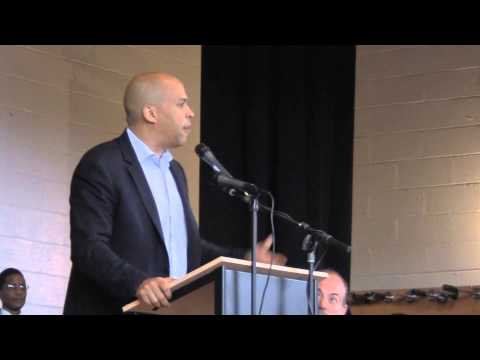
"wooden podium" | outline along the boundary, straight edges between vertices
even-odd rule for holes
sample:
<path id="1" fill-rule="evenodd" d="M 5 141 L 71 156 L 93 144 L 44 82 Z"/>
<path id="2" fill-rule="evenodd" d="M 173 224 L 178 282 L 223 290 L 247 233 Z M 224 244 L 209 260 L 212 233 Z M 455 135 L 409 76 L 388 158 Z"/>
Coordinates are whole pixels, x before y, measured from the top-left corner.
<path id="1" fill-rule="evenodd" d="M 169 307 L 155 309 L 137 300 L 124 306 L 122 312 L 131 312 L 145 314 L 168 315 L 251 315 L 251 261 L 223 257 L 219 257 L 189 273 L 171 284 L 172 296 Z M 308 270 L 273 265 L 261 315 L 308 315 L 306 288 L 307 284 Z M 263 263 L 257 263 L 256 300 L 259 309 L 270 265 Z M 328 274 L 321 272 L 314 272 L 315 288 L 317 287 L 319 279 L 328 277 Z"/>

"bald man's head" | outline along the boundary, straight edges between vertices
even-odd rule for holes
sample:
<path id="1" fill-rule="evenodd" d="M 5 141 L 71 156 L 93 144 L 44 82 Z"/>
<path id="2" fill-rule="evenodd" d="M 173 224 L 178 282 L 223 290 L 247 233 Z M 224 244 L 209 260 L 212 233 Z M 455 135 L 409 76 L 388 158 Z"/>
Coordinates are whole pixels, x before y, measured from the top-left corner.
<path id="1" fill-rule="evenodd" d="M 126 88 L 124 96 L 124 108 L 126 113 L 127 125 L 132 125 L 137 121 L 142 118 L 142 111 L 144 106 L 147 105 L 159 104 L 163 102 L 166 93 L 172 84 L 181 82 L 177 78 L 171 75 L 163 73 L 144 73 L 135 76 L 131 79 Z"/>
<path id="2" fill-rule="evenodd" d="M 348 295 L 348 285 L 339 273 L 331 269 L 326 269 L 321 271 L 328 273 L 328 277 L 319 281 L 318 292 L 320 309 L 327 315 L 344 315 L 348 309 L 347 299 Z"/>

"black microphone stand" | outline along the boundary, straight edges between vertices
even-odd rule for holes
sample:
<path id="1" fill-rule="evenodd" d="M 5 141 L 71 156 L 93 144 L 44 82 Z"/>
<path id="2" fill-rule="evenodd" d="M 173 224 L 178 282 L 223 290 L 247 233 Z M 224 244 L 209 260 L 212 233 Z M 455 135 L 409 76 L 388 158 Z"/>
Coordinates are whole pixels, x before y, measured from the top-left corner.
<path id="1" fill-rule="evenodd" d="M 314 239 L 312 241 L 312 234 L 307 234 L 303 241 L 302 246 L 302 250 L 307 253 L 307 262 L 309 266 L 309 271 L 307 283 L 307 292 L 309 300 L 308 309 L 309 315 L 317 315 L 317 289 L 315 285 L 314 273 L 315 269 L 315 257 L 316 251 L 318 244 L 318 240 Z"/>
<path id="2" fill-rule="evenodd" d="M 257 311 L 256 310 L 256 252 L 256 247 L 258 240 L 258 220 L 259 206 L 258 195 L 253 198 L 251 202 L 252 220 L 252 239 L 251 262 L 251 315 L 256 315 Z"/>
<path id="3" fill-rule="evenodd" d="M 283 212 L 274 209 L 274 215 L 278 218 L 283 219 L 292 224 L 300 228 L 308 234 L 311 234 L 314 238 L 322 240 L 328 244 L 331 243 L 339 247 L 349 254 L 351 251 L 351 246 L 345 244 L 334 238 L 334 237 L 322 230 L 313 228 L 308 224 L 304 222 L 299 222 L 294 219 L 289 215 Z M 235 189 L 224 189 L 228 194 L 229 196 L 237 198 L 250 205 L 253 199 L 253 196 L 244 192 L 239 191 Z M 272 208 L 259 203 L 259 209 L 265 212 L 270 213 Z"/>
<path id="4" fill-rule="evenodd" d="M 302 245 L 302 250 L 307 252 L 307 263 L 309 268 L 309 272 L 307 284 L 307 291 L 309 299 L 308 312 L 311 315 L 317 315 L 317 290 L 315 284 L 315 280 L 313 275 L 315 270 L 316 252 L 319 240 L 322 239 L 327 245 L 331 242 L 335 245 L 341 248 L 349 254 L 351 251 L 351 247 L 339 241 L 332 236 L 322 230 L 312 228 L 306 222 L 299 222 L 295 220 L 289 215 L 275 209 L 274 215 L 287 221 L 307 232 Z M 259 203 L 258 198 L 258 194 L 254 196 L 244 192 L 234 189 L 224 189 L 231 197 L 235 197 L 240 199 L 244 202 L 249 204 L 252 210 L 252 228 L 253 232 L 252 241 L 252 315 L 256 309 L 254 306 L 255 302 L 254 293 L 256 284 L 255 249 L 257 241 L 257 228 L 258 210 L 262 210 L 265 212 L 271 212 L 271 208 Z"/>
<path id="5" fill-rule="evenodd" d="M 248 200 L 243 200 L 249 204 L 251 212 L 252 232 L 251 255 L 251 315 L 257 315 L 256 298 L 257 271 L 256 266 L 256 248 L 258 241 L 258 217 L 260 206 L 259 200 L 258 199 L 261 193 L 265 191 L 256 187 L 255 185 L 246 183 L 242 181 L 233 178 L 233 177 L 220 173 L 216 173 L 213 178 L 213 182 L 221 186 L 222 190 L 233 196 L 234 193 L 239 192 L 236 189 L 229 187 L 229 184 L 234 184 L 238 186 L 242 186 L 246 185 L 252 193 L 248 195 Z M 227 184 L 225 187 L 225 183 L 219 182 L 219 179 L 223 179 Z"/>

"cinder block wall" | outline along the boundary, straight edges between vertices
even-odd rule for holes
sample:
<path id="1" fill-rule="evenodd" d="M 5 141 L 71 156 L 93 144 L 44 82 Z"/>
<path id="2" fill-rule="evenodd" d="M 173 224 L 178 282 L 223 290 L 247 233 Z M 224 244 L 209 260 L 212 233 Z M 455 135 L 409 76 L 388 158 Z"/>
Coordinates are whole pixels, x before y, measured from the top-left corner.
<path id="1" fill-rule="evenodd" d="M 199 165 L 193 150 L 200 138 L 200 102 L 201 46 L 38 46 L 0 46 L 0 270 L 13 266 L 25 273 L 29 288 L 24 314 L 61 314 L 70 267 L 69 250 L 69 186 L 73 170 L 84 152 L 90 147 L 119 135 L 125 127 L 122 100 L 125 85 L 134 73 L 149 71 L 163 71 L 177 75 L 185 84 L 196 118 L 188 144 L 173 154 L 184 165 L 189 181 L 191 199 L 195 214 L 198 219 Z"/>
<path id="2" fill-rule="evenodd" d="M 416 287 L 438 287 L 445 283 L 468 286 L 480 284 L 480 46 L 384 45 L 382 46 L 357 46 L 353 195 L 352 266 L 352 290 L 411 288 Z"/>

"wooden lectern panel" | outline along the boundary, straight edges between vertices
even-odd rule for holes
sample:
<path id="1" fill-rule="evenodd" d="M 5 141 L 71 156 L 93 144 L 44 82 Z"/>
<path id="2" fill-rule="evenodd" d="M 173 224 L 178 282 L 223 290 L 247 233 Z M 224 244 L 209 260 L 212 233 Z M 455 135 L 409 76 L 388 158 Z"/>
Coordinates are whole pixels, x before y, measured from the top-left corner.
<path id="1" fill-rule="evenodd" d="M 168 308 L 161 308 L 153 309 L 149 306 L 137 300 L 124 306 L 122 312 L 137 312 L 149 314 L 165 315 L 174 314 L 206 314 L 215 314 L 215 300 L 216 293 L 215 284 L 211 277 L 219 275 L 219 271 L 223 266 L 229 269 L 247 272 L 251 271 L 251 261 L 224 257 L 219 257 L 214 260 L 200 267 L 171 283 L 170 290 L 171 288 L 173 298 Z M 292 279 L 302 280 L 306 280 L 308 276 L 308 270 L 288 267 L 284 266 L 273 265 L 271 271 L 272 276 L 284 277 Z M 271 264 L 257 263 L 257 274 L 267 274 Z M 328 273 L 318 272 L 314 272 L 314 277 L 317 279 L 328 277 Z M 185 290 L 187 290 L 186 294 L 177 297 L 175 292 L 180 293 Z M 195 308 L 191 309 L 187 304 L 195 303 Z M 188 287 L 194 284 L 198 286 L 190 290 Z"/>

